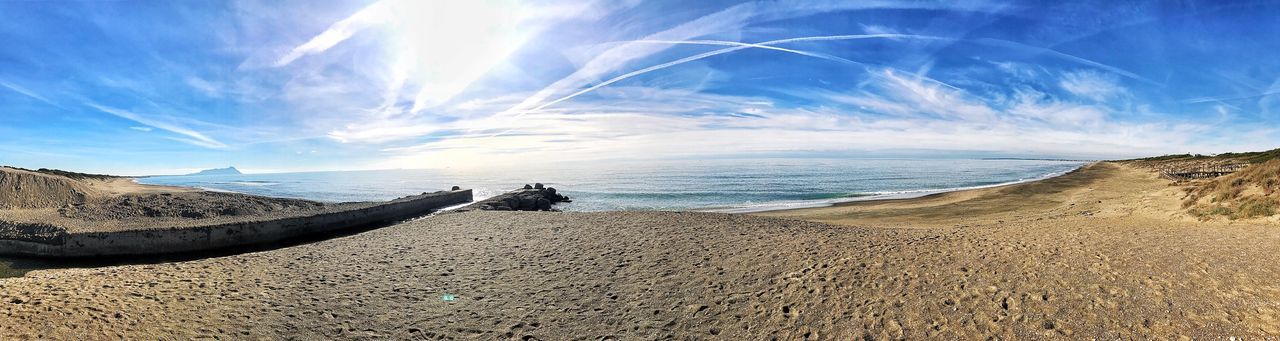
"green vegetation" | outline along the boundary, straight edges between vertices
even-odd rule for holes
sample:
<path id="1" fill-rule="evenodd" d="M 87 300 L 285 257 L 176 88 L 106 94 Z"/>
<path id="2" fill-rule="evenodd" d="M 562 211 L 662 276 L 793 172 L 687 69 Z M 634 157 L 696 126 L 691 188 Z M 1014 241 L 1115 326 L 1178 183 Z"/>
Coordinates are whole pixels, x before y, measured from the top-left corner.
<path id="1" fill-rule="evenodd" d="M 1186 195 L 1183 202 L 1183 207 L 1188 208 L 1188 212 L 1195 216 L 1207 219 L 1214 216 L 1223 216 L 1232 219 L 1244 219 L 1274 216 L 1280 209 L 1280 159 L 1275 158 L 1278 153 L 1277 152 L 1252 153 L 1246 157 L 1255 159 L 1272 158 L 1260 164 L 1256 164 L 1236 173 L 1211 180 L 1193 183 L 1185 189 Z"/>
<path id="2" fill-rule="evenodd" d="M 25 169 L 20 167 L 4 166 L 5 167 L 20 170 L 39 173 L 61 176 L 78 180 L 88 179 L 97 180 L 105 180 L 114 178 L 118 178 L 117 176 L 97 174 L 93 174 L 72 172 L 54 169 L 41 168 L 36 170 Z"/>
<path id="3" fill-rule="evenodd" d="M 1231 152 L 1214 155 L 1190 154 L 1177 154 L 1152 157 L 1129 160 L 1124 161 L 1146 161 L 1150 162 L 1167 161 L 1196 161 L 1219 160 L 1234 160 L 1252 164 L 1264 163 L 1276 159 L 1280 159 L 1280 148 L 1267 151 L 1259 152 L 1247 152 L 1237 153 Z"/>

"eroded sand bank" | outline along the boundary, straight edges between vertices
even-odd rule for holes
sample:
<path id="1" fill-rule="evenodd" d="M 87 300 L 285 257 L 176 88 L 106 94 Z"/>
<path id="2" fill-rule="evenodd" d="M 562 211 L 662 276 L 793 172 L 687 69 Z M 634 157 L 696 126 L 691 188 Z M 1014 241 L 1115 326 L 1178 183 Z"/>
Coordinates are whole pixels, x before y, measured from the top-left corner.
<path id="1" fill-rule="evenodd" d="M 770 213 L 790 218 L 702 213 L 623 212 L 614 213 L 471 212 L 441 215 L 351 236 L 283 249 L 187 262 L 33 271 L 20 278 L 0 279 L 0 335 L 19 338 L 192 338 L 196 337 L 381 338 L 438 337 L 492 339 L 534 337 L 540 339 L 661 338 L 786 339 L 1042 337 L 1093 338 L 1280 336 L 1280 252 L 1280 231 L 1272 221 L 1202 223 L 1178 213 L 1176 190 L 1150 173 L 1102 163 L 1049 181 L 911 200 Z"/>
<path id="2" fill-rule="evenodd" d="M 392 222 L 426 214 L 438 209 L 472 201 L 472 191 L 457 189 L 405 197 L 384 202 L 321 203 L 312 201 L 204 191 L 176 187 L 140 185 L 127 178 L 47 170 L 35 171 L 0 167 L 0 256 L 57 257 L 89 257 L 150 255 L 214 250 L 276 242 L 293 238 L 308 237 L 349 229 Z"/>

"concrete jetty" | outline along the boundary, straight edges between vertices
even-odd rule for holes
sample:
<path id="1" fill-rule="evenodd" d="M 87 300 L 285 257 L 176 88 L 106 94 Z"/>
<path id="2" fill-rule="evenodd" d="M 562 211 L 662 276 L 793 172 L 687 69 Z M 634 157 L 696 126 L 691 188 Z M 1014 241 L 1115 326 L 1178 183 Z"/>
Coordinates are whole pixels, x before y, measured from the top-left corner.
<path id="1" fill-rule="evenodd" d="M 294 238 L 392 222 L 423 215 L 445 207 L 471 202 L 473 198 L 472 191 L 459 189 L 412 196 L 356 209 L 303 216 L 256 221 L 252 220 L 212 225 L 164 229 L 131 230 L 108 232 L 68 232 L 55 226 L 22 226 L 41 232 L 20 238 L 0 239 L 0 255 L 58 258 L 125 255 L 151 255 L 203 251 L 274 242 Z"/>

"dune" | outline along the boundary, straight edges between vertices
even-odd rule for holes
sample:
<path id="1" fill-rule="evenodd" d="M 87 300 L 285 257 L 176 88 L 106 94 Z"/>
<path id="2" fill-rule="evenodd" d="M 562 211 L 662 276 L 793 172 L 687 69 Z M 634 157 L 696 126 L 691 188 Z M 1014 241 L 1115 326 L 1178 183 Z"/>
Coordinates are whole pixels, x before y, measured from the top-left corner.
<path id="1" fill-rule="evenodd" d="M 0 167 L 0 198 L 5 205 L 0 210 L 0 256 L 69 257 L 150 255 L 211 250 L 276 242 L 293 238 L 304 238 L 419 216 L 439 208 L 471 201 L 471 190 L 438 191 L 382 202 L 325 203 L 303 200 L 206 191 L 188 188 L 142 185 L 128 178 L 47 170 L 32 171 Z"/>
<path id="2" fill-rule="evenodd" d="M 1191 214 L 1206 219 L 1221 217 L 1232 219 L 1264 218 L 1274 216 L 1280 206 L 1280 158 L 1255 165 L 1232 174 L 1208 180 L 1196 181 L 1185 188 L 1186 196 L 1182 205 L 1188 208 Z"/>
<path id="3" fill-rule="evenodd" d="M 35 172 L 4 167 L 0 167 L 0 209 L 29 209 L 56 208 L 85 203 L 89 199 L 100 196 L 97 190 L 82 182 L 62 176 Z"/>

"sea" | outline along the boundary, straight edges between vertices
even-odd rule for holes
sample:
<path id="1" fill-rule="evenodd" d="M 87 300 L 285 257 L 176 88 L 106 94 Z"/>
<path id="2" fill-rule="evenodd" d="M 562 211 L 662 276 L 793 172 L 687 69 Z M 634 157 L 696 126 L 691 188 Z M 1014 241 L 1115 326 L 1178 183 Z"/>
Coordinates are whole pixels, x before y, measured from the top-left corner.
<path id="1" fill-rule="evenodd" d="M 331 202 L 381 201 L 459 186 L 472 189 L 477 199 L 493 196 L 528 184 L 543 183 L 572 198 L 573 202 L 556 206 L 565 211 L 653 210 L 745 212 L 824 206 L 850 201 L 893 198 L 907 198 L 948 191 L 987 187 L 1036 180 L 1064 174 L 1086 164 L 1082 161 L 999 159 L 859 159 L 766 158 L 762 159 L 722 159 L 600 162 L 587 164 L 549 162 L 545 164 L 497 166 L 479 169 L 392 170 L 149 177 L 138 179 L 139 183 L 195 187 L 210 190 Z"/>

